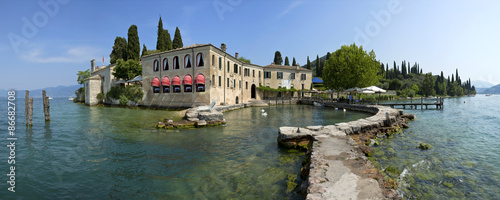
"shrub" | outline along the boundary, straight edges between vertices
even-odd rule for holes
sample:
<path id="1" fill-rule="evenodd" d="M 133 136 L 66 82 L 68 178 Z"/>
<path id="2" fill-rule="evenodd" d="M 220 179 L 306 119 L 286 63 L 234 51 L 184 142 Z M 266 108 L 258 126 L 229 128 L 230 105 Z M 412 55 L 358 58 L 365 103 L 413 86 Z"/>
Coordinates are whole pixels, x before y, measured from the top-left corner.
<path id="1" fill-rule="evenodd" d="M 112 87 L 105 97 L 109 100 L 116 99 L 122 100 L 122 96 L 127 98 L 127 100 L 130 100 L 136 103 L 140 102 L 142 100 L 144 93 L 139 85 L 131 85 L 133 86 L 128 86 L 124 87 L 120 86 L 114 87 Z"/>
<path id="2" fill-rule="evenodd" d="M 121 96 L 120 94 L 119 100 L 119 104 L 123 106 L 129 105 L 128 104 L 129 99 L 123 94 Z"/>
<path id="3" fill-rule="evenodd" d="M 105 95 L 102 93 L 98 93 L 96 98 L 98 99 L 98 103 L 103 103 L 104 99 L 105 99 Z"/>

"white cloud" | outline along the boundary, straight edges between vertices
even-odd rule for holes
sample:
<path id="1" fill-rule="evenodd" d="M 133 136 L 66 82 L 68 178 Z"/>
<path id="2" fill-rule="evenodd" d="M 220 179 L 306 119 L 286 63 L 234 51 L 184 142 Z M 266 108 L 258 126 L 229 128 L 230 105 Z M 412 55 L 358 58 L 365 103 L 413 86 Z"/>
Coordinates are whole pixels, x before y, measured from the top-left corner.
<path id="1" fill-rule="evenodd" d="M 64 50 L 60 55 L 48 55 L 47 51 L 43 48 L 37 48 L 33 49 L 28 52 L 21 55 L 21 58 L 30 62 L 41 63 L 79 63 L 90 60 L 94 58 L 98 58 L 103 55 L 99 55 L 100 50 L 92 47 L 84 46 L 75 47 Z M 50 53 L 53 54 L 55 53 Z"/>
<path id="2" fill-rule="evenodd" d="M 303 3 L 303 1 L 296 1 L 292 3 L 283 11 L 283 12 L 278 15 L 278 19 L 279 18 L 285 15 L 291 11 L 296 7 Z"/>

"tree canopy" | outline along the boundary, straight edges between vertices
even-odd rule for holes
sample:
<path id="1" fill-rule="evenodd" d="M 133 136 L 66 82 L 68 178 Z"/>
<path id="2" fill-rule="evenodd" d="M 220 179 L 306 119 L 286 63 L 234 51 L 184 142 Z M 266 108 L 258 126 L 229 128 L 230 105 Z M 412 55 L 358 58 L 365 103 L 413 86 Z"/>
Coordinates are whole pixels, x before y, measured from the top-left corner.
<path id="1" fill-rule="evenodd" d="M 237 59 L 243 62 L 251 64 L 249 63 L 251 63 L 250 59 L 244 58 L 245 57 L 240 57 Z"/>
<path id="2" fill-rule="evenodd" d="M 377 75 L 380 65 L 373 50 L 369 53 L 363 50 L 362 46 L 358 47 L 355 43 L 349 46 L 344 45 L 339 49 L 334 52 L 326 62 L 323 73 L 323 79 L 325 87 L 341 91 L 355 87 L 365 87 L 376 84 L 381 76 Z"/>
<path id="3" fill-rule="evenodd" d="M 295 58 L 293 56 L 292 66 L 295 66 L 297 64 Z"/>
<path id="4" fill-rule="evenodd" d="M 78 71 L 77 74 L 78 78 L 77 79 L 78 84 L 84 84 L 84 79 L 89 78 L 91 76 L 90 69 L 88 69 L 84 71 Z"/>
<path id="5" fill-rule="evenodd" d="M 308 55 L 307 60 L 307 66 L 306 64 L 307 68 L 307 69 L 311 70 L 312 68 L 309 57 Z"/>
<path id="6" fill-rule="evenodd" d="M 114 46 L 112 47 L 112 51 L 110 55 L 110 62 L 111 64 L 115 64 L 117 60 L 121 59 L 123 60 L 127 60 L 127 41 L 125 38 L 121 37 L 116 37 L 114 42 Z"/>
<path id="7" fill-rule="evenodd" d="M 140 46 L 138 33 L 136 25 L 131 25 L 129 29 L 128 30 L 128 35 L 127 54 L 127 59 L 139 60 L 140 54 Z"/>
<path id="8" fill-rule="evenodd" d="M 160 16 L 158 24 L 157 36 L 157 40 L 156 49 L 162 51 L 163 51 L 167 50 L 165 38 L 164 34 L 165 34 L 163 27 L 163 25 L 162 21 L 161 16 Z"/>
<path id="9" fill-rule="evenodd" d="M 183 46 L 182 38 L 181 35 L 180 31 L 178 27 L 176 27 L 176 29 L 173 41 L 173 49 L 182 48 Z"/>
<path id="10" fill-rule="evenodd" d="M 434 84 L 435 84 L 433 76 L 432 78 L 432 73 L 427 73 L 426 75 L 425 73 L 425 78 L 422 84 L 422 86 L 421 91 L 422 95 L 427 96 L 435 96 L 436 94 L 435 90 L 434 89 Z"/>
<path id="11" fill-rule="evenodd" d="M 275 54 L 274 59 L 274 63 L 277 65 L 282 65 L 283 61 L 280 51 L 276 51 Z"/>
<path id="12" fill-rule="evenodd" d="M 142 67 L 139 63 L 138 61 L 134 60 L 130 59 L 132 60 L 122 61 L 124 60 L 118 60 L 115 68 L 114 69 L 113 76 L 114 76 L 118 79 L 130 80 L 139 75 L 142 75 Z"/>
<path id="13" fill-rule="evenodd" d="M 285 57 L 285 61 L 284 65 L 289 66 L 290 66 L 289 60 L 287 56 Z"/>
<path id="14" fill-rule="evenodd" d="M 146 46 L 147 45 L 143 44 L 143 49 L 142 50 L 141 57 L 144 56 L 147 51 L 148 51 Z"/>

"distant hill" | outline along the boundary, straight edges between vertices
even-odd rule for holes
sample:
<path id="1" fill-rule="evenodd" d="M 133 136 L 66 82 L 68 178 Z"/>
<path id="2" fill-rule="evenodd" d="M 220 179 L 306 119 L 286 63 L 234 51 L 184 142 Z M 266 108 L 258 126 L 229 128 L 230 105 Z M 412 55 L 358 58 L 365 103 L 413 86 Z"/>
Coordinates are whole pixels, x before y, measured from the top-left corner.
<path id="1" fill-rule="evenodd" d="M 494 86 L 494 84 L 484 81 L 478 80 L 475 80 L 471 81 L 472 85 L 474 85 L 476 89 L 477 92 L 477 88 L 486 88 L 486 89 Z"/>
<path id="2" fill-rule="evenodd" d="M 42 90 L 46 90 L 47 96 L 54 97 L 74 97 L 76 92 L 74 91 L 83 86 L 79 85 L 72 85 L 70 86 L 63 86 L 51 87 L 33 90 L 30 90 L 30 97 L 42 97 Z M 16 91 L 17 95 L 17 98 L 24 98 L 25 94 L 25 90 L 18 90 Z M 6 97 L 7 95 L 7 90 L 0 89 L 0 97 Z"/>
<path id="3" fill-rule="evenodd" d="M 500 84 L 497 85 L 492 87 L 488 89 L 487 89 L 481 93 L 490 94 L 500 94 Z"/>
<path id="4" fill-rule="evenodd" d="M 485 91 L 490 88 L 475 88 L 477 93 L 480 94 L 484 94 L 484 90 Z"/>

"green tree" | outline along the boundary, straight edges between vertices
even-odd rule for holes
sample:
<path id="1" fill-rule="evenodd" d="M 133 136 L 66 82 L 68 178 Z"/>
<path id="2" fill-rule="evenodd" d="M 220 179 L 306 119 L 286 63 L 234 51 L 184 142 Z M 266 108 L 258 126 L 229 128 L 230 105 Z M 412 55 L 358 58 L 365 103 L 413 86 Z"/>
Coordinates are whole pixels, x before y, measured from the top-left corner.
<path id="1" fill-rule="evenodd" d="M 127 59 L 139 60 L 140 54 L 140 46 L 138 33 L 136 25 L 131 25 L 129 29 L 128 30 L 128 35 L 127 54 Z"/>
<path id="2" fill-rule="evenodd" d="M 309 57 L 308 55 L 307 60 L 307 66 L 306 64 L 307 68 L 307 69 L 311 70 L 312 68 Z"/>
<path id="3" fill-rule="evenodd" d="M 419 91 L 419 87 L 415 84 L 414 84 L 411 89 L 415 91 L 417 94 Z"/>
<path id="4" fill-rule="evenodd" d="M 325 61 L 320 60 L 320 66 L 319 75 L 317 76 L 322 77 L 323 76 L 323 72 L 325 63 Z"/>
<path id="5" fill-rule="evenodd" d="M 115 68 L 114 69 L 113 76 L 114 76 L 118 79 L 130 80 L 139 75 L 142 75 L 142 67 L 137 60 L 130 60 L 124 61 L 122 60 L 118 60 Z"/>
<path id="6" fill-rule="evenodd" d="M 318 54 L 315 62 L 316 76 L 320 76 L 320 61 L 319 56 Z"/>
<path id="7" fill-rule="evenodd" d="M 240 57 L 237 59 L 243 62 L 251 64 L 249 63 L 251 63 L 250 59 L 247 59 L 243 57 Z"/>
<path id="8" fill-rule="evenodd" d="M 289 60 L 287 56 L 285 58 L 285 64 L 283 65 L 290 66 Z"/>
<path id="9" fill-rule="evenodd" d="M 163 25 L 161 17 L 161 15 L 158 23 L 157 38 L 157 40 L 156 49 L 162 51 L 168 50 L 167 49 L 167 45 L 166 47 L 167 42 L 165 40 L 165 35 L 164 37 L 165 31 L 164 33 Z"/>
<path id="10" fill-rule="evenodd" d="M 422 94 L 425 96 L 435 96 L 436 93 L 434 89 L 434 84 L 435 86 L 433 75 L 432 77 L 432 73 L 427 73 L 428 74 L 425 74 L 424 82 L 423 80 L 421 91 L 422 89 Z"/>
<path id="11" fill-rule="evenodd" d="M 283 61 L 280 51 L 276 51 L 275 54 L 274 59 L 274 63 L 277 65 L 282 65 Z"/>
<path id="12" fill-rule="evenodd" d="M 389 90 L 400 90 L 402 85 L 401 81 L 398 79 L 392 79 L 389 84 Z"/>
<path id="13" fill-rule="evenodd" d="M 91 76 L 90 69 L 88 69 L 84 71 L 78 71 L 77 74 L 78 78 L 77 79 L 78 84 L 84 84 L 84 81 L 85 79 L 90 77 Z"/>
<path id="14" fill-rule="evenodd" d="M 147 45 L 143 44 L 143 49 L 142 50 L 141 57 L 144 56 L 147 51 L 148 51 L 146 46 Z"/>
<path id="15" fill-rule="evenodd" d="M 127 41 L 125 38 L 121 37 L 116 37 L 114 43 L 113 49 L 110 55 L 110 62 L 111 64 L 115 64 L 117 60 L 121 59 L 123 60 L 127 60 Z"/>
<path id="16" fill-rule="evenodd" d="M 292 66 L 296 66 L 297 65 L 296 60 L 293 56 Z"/>
<path id="17" fill-rule="evenodd" d="M 376 56 L 373 50 L 369 53 L 363 50 L 362 46 L 359 47 L 354 44 L 350 45 L 351 46 L 344 45 L 333 53 L 330 59 L 326 61 L 325 67 L 323 71 L 323 76 L 324 84 L 327 88 L 342 91 L 354 87 L 365 87 L 376 84 L 380 78 L 377 74 L 380 65 L 376 59 Z"/>
<path id="18" fill-rule="evenodd" d="M 163 30 L 164 34 L 163 35 L 164 39 L 162 40 L 164 40 L 166 44 L 165 47 L 166 45 L 166 50 L 172 50 L 173 48 L 173 44 L 171 39 L 171 35 L 169 34 L 168 30 Z"/>
<path id="19" fill-rule="evenodd" d="M 180 31 L 178 27 L 176 27 L 176 29 L 173 41 L 173 49 L 182 48 L 183 46 L 182 38 L 181 35 Z"/>
<path id="20" fill-rule="evenodd" d="M 327 52 L 325 61 L 329 59 L 331 57 L 331 53 L 329 52 Z"/>

